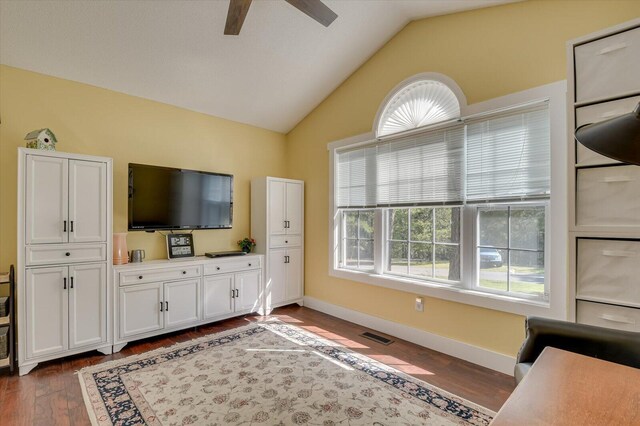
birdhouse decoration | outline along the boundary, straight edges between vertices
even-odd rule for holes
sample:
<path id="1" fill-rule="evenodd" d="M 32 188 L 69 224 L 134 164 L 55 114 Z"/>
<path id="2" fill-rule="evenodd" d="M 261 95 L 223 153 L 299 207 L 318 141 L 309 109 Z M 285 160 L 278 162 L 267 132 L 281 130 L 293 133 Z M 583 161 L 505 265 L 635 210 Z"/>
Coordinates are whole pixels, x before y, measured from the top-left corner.
<path id="1" fill-rule="evenodd" d="M 29 133 L 25 137 L 27 149 L 28 148 L 47 150 L 55 151 L 55 144 L 58 142 L 53 132 L 47 128 L 43 129 L 35 130 Z"/>

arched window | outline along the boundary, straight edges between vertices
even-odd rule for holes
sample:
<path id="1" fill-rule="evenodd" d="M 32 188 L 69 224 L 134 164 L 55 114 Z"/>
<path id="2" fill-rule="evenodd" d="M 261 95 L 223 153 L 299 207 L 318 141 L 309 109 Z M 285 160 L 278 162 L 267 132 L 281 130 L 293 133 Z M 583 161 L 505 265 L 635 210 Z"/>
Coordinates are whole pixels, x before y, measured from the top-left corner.
<path id="1" fill-rule="evenodd" d="M 455 119 L 461 117 L 461 106 L 466 107 L 466 101 L 462 92 L 454 81 L 443 75 L 435 73 L 423 73 L 406 80 L 396 87 L 387 97 L 379 109 L 374 130 L 377 137 L 388 135 Z"/>

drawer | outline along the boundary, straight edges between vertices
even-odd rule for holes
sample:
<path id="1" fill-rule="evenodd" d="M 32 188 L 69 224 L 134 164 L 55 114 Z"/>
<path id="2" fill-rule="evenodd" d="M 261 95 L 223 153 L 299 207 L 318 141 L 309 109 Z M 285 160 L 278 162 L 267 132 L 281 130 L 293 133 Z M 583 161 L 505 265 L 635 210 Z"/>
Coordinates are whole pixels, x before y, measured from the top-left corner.
<path id="1" fill-rule="evenodd" d="M 204 275 L 210 275 L 227 273 L 247 270 L 258 269 L 261 267 L 261 258 L 253 256 L 248 258 L 223 261 L 213 261 L 204 265 Z"/>
<path id="2" fill-rule="evenodd" d="M 574 47 L 576 87 L 576 102 L 580 102 L 598 99 L 606 97 L 622 96 L 634 92 L 640 92 L 640 60 L 640 27 L 578 46 Z"/>
<path id="3" fill-rule="evenodd" d="M 606 102 L 583 107 L 576 109 L 576 127 L 586 124 L 594 123 L 610 119 L 631 112 L 640 100 L 640 96 L 635 96 L 614 101 Z M 612 159 L 601 155 L 576 142 L 576 162 L 580 165 L 586 165 L 609 164 L 618 163 L 618 161 Z"/>
<path id="4" fill-rule="evenodd" d="M 270 247 L 274 248 L 291 246 L 292 247 L 300 247 L 302 239 L 300 235 L 284 235 L 282 236 L 271 236 L 270 241 Z"/>
<path id="5" fill-rule="evenodd" d="M 631 308 L 622 306 L 613 305 L 582 301 L 577 301 L 577 321 L 578 323 L 636 332 L 640 331 L 640 309 Z"/>
<path id="6" fill-rule="evenodd" d="M 50 245 L 45 245 L 26 246 L 26 266 L 42 265 L 63 264 L 85 262 L 106 261 L 106 244 L 61 244 Z"/>
<path id="7" fill-rule="evenodd" d="M 171 281 L 190 278 L 200 278 L 201 266 L 186 266 L 178 268 L 177 267 L 157 269 L 145 269 L 123 272 L 120 273 L 119 278 L 119 282 L 120 286 L 153 282 L 167 281 Z"/>
<path id="8" fill-rule="evenodd" d="M 621 226 L 640 227 L 640 166 L 616 166 L 609 167 L 578 169 L 576 180 L 576 225 L 581 226 Z"/>
<path id="9" fill-rule="evenodd" d="M 596 298 L 600 300 L 611 302 L 640 304 L 640 246 L 640 241 L 629 241 L 586 239 L 578 239 L 577 246 L 577 298 Z"/>

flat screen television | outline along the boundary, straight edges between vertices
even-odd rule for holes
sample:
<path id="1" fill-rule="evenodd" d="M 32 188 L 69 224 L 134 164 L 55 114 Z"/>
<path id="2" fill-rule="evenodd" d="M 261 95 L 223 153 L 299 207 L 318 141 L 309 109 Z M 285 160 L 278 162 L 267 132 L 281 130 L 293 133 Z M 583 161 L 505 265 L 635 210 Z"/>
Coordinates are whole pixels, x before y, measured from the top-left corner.
<path id="1" fill-rule="evenodd" d="M 129 163 L 128 175 L 128 229 L 149 231 L 164 230 L 228 229 L 232 227 L 233 209 L 233 175 Z"/>

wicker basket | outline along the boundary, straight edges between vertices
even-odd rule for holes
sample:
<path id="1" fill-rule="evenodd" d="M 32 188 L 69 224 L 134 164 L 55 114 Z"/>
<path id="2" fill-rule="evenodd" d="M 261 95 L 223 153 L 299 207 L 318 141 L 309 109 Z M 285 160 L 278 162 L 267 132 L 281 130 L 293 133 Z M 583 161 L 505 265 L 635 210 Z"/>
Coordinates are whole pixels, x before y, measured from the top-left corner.
<path id="1" fill-rule="evenodd" d="M 9 313 L 9 297 L 0 297 L 0 317 L 4 317 L 8 315 Z"/>
<path id="2" fill-rule="evenodd" d="M 3 359 L 8 357 L 8 327 L 4 326 L 6 327 L 0 327 L 0 359 Z"/>

